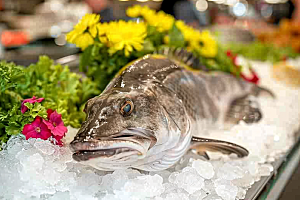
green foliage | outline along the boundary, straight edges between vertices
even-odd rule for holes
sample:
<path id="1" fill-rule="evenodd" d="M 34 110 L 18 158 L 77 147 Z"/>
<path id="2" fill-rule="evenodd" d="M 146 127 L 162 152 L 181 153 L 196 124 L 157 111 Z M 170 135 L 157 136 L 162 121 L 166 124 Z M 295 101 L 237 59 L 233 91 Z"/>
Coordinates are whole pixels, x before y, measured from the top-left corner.
<path id="1" fill-rule="evenodd" d="M 185 42 L 183 34 L 181 32 L 174 23 L 172 27 L 169 31 L 169 32 L 168 36 L 169 34 L 170 40 L 169 45 L 173 47 L 183 47 L 185 46 Z"/>
<path id="2" fill-rule="evenodd" d="M 203 65 L 205 65 L 209 70 L 214 71 L 221 71 L 237 75 L 238 76 L 239 76 L 241 68 L 239 68 L 236 66 L 234 64 L 231 59 L 227 56 L 225 48 L 219 45 L 218 48 L 218 52 L 216 56 L 214 58 L 210 59 L 206 58 L 202 56 L 196 51 L 193 52 Z"/>
<path id="3" fill-rule="evenodd" d="M 269 61 L 273 63 L 280 61 L 287 57 L 292 58 L 299 56 L 300 55 L 295 52 L 294 52 L 292 48 L 288 47 L 287 48 L 283 48 L 275 47 L 275 46 L 271 44 L 267 44 L 257 41 L 250 44 L 233 44 L 225 45 L 223 46 L 229 49 L 233 52 L 233 53 L 242 55 L 243 56 L 250 59 L 255 60 L 265 61 Z"/>
<path id="4" fill-rule="evenodd" d="M 147 40 L 151 42 L 154 45 L 152 46 L 156 48 L 160 47 L 160 46 L 163 42 L 163 38 L 165 34 L 163 33 L 158 32 L 156 28 L 156 27 L 148 25 L 147 28 Z"/>
<path id="5" fill-rule="evenodd" d="M 46 118 L 47 116 L 46 110 L 50 108 L 62 114 L 62 117 L 65 125 L 70 125 L 78 128 L 86 116 L 82 111 L 83 106 L 88 99 L 100 93 L 96 84 L 89 79 L 77 74 L 70 72 L 68 67 L 55 64 L 52 60 L 45 56 L 41 56 L 37 63 L 31 65 L 27 68 L 10 63 L 2 62 L 0 64 L 0 140 L 0 144 L 7 141 L 10 135 L 16 134 L 20 133 L 24 125 L 33 121 L 36 116 Z M 22 100 L 33 97 L 33 96 L 46 98 L 43 102 L 34 104 L 26 103 L 24 105 L 28 107 L 28 111 L 22 114 L 20 109 Z"/>

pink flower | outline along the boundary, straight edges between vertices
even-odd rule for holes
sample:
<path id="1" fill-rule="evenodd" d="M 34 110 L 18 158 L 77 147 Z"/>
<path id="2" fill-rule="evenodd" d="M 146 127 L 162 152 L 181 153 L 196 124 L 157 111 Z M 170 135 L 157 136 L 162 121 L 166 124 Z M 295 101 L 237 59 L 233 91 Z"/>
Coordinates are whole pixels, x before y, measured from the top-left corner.
<path id="1" fill-rule="evenodd" d="M 22 132 L 26 137 L 26 139 L 33 138 L 40 138 L 45 140 L 51 137 L 51 132 L 43 121 L 41 117 L 37 116 L 34 121 L 30 124 L 26 124 L 23 129 Z"/>
<path id="2" fill-rule="evenodd" d="M 241 73 L 241 77 L 245 80 L 249 82 L 251 82 L 255 84 L 258 84 L 259 80 L 260 80 L 258 76 L 255 71 L 251 68 L 250 67 L 251 77 L 248 77 Z"/>
<path id="3" fill-rule="evenodd" d="M 232 57 L 232 52 L 229 50 L 227 50 L 226 53 L 227 57 Z"/>
<path id="4" fill-rule="evenodd" d="M 67 131 L 67 129 L 64 125 L 63 121 L 62 120 L 61 114 L 58 114 L 57 111 L 54 111 L 50 109 L 47 110 L 48 116 L 48 120 L 50 121 L 43 120 L 43 121 L 51 131 L 54 137 L 59 136 L 63 137 Z"/>
<path id="5" fill-rule="evenodd" d="M 63 146 L 63 142 L 60 140 L 64 137 L 62 136 L 54 136 L 53 134 L 53 138 L 56 140 L 55 144 L 61 146 Z"/>
<path id="6" fill-rule="evenodd" d="M 36 99 L 36 97 L 34 96 L 30 99 L 25 99 L 22 103 L 21 108 L 21 112 L 24 114 L 28 109 L 24 104 L 28 102 L 29 103 L 34 104 L 36 102 L 40 103 L 41 102 L 45 99 L 43 98 Z"/>

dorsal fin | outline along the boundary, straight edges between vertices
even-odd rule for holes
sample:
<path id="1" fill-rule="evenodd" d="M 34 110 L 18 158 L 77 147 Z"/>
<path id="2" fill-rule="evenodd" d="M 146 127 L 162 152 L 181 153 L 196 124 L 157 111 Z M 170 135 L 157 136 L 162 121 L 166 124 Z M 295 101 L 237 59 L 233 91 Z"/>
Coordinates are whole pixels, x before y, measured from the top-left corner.
<path id="1" fill-rule="evenodd" d="M 209 69 L 203 64 L 201 62 L 192 52 L 188 52 L 188 51 L 182 48 L 168 47 L 164 47 L 154 52 L 154 54 L 163 55 L 167 57 L 175 62 L 193 70 L 209 71 Z"/>

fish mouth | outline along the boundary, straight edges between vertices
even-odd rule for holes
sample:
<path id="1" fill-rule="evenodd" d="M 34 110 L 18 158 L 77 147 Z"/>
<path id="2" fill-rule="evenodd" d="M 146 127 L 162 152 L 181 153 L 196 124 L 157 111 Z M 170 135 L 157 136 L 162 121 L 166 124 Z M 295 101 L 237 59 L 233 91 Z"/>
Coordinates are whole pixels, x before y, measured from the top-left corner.
<path id="1" fill-rule="evenodd" d="M 102 138 L 98 140 L 89 140 L 81 142 L 75 141 L 71 142 L 71 148 L 74 152 L 73 159 L 79 162 L 81 161 L 85 161 L 96 158 L 103 158 L 103 159 L 107 158 L 116 157 L 121 158 L 125 156 L 129 156 L 136 155 L 141 158 L 145 157 L 146 153 L 151 147 L 155 145 L 156 139 L 151 131 L 146 131 L 148 130 L 137 128 L 132 129 L 127 129 L 108 137 Z"/>

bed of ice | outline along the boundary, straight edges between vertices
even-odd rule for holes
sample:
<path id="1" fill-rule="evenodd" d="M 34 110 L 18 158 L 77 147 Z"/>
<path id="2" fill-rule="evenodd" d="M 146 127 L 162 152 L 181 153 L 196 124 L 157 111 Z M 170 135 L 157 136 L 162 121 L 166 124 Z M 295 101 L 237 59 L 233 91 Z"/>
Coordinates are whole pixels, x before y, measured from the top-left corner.
<path id="1" fill-rule="evenodd" d="M 209 137 L 226 140 L 237 143 L 247 148 L 251 152 L 248 157 L 240 159 L 233 155 L 227 156 L 210 152 L 211 161 L 206 161 L 190 153 L 184 157 L 178 164 L 170 169 L 158 172 L 143 172 L 131 169 L 114 171 L 113 173 L 99 171 L 72 161 L 71 153 L 68 147 L 53 146 L 50 142 L 37 139 L 24 140 L 21 136 L 11 138 L 4 150 L 0 152 L 0 199 L 18 199 L 79 200 L 94 200 L 98 199 L 109 200 L 136 200 L 140 199 L 169 200 L 232 200 L 245 198 L 247 190 L 261 177 L 270 175 L 273 169 L 270 163 L 285 153 L 294 143 L 294 133 L 300 126 L 300 90 L 296 88 L 289 88 L 271 79 L 269 71 L 271 65 L 267 63 L 252 62 L 261 78 L 261 85 L 271 89 L 276 94 L 277 98 L 260 97 L 259 100 L 264 116 L 263 120 L 259 123 L 254 125 L 238 124 L 228 131 L 215 131 L 210 133 Z M 68 141 L 76 133 L 76 129 L 69 128 Z M 246 62 L 242 58 L 239 62 Z"/>

